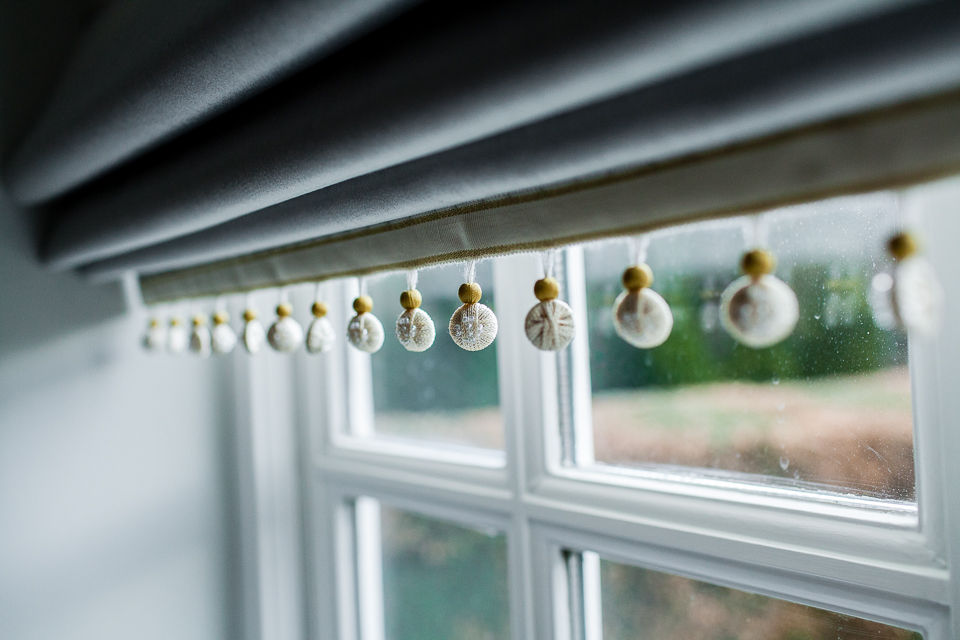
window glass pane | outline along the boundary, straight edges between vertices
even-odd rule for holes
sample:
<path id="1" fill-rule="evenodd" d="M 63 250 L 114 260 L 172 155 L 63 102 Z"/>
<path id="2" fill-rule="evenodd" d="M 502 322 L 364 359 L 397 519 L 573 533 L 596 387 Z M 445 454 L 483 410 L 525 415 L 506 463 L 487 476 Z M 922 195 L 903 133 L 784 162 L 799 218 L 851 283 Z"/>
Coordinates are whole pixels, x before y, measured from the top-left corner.
<path id="1" fill-rule="evenodd" d="M 424 352 L 409 352 L 400 345 L 395 336 L 396 320 L 403 310 L 399 302 L 400 293 L 407 288 L 406 273 L 393 273 L 369 280 L 368 290 L 375 302 L 375 312 L 384 324 L 386 336 L 382 349 L 371 358 L 375 414 L 374 425 L 376 433 L 492 448 L 503 448 L 503 431 L 499 406 L 496 343 L 478 352 L 467 352 L 456 345 L 449 336 L 448 326 L 451 315 L 461 305 L 456 292 L 464 278 L 461 264 L 420 270 L 417 288 L 423 296 L 422 308 L 433 318 L 437 334 L 434 344 Z M 477 280 L 483 288 L 483 303 L 495 310 L 491 261 L 482 261 L 477 266 Z"/>
<path id="2" fill-rule="evenodd" d="M 381 507 L 381 525 L 383 544 L 383 583 L 386 638 L 390 640 L 420 640 L 426 638 L 457 638 L 463 640 L 476 640 L 509 637 L 509 609 L 506 566 L 507 552 L 505 535 L 497 531 L 477 531 L 386 507 Z"/>
<path id="3" fill-rule="evenodd" d="M 654 289 L 670 303 L 675 327 L 666 343 L 654 349 L 636 349 L 618 337 L 612 325 L 612 306 L 621 289 L 620 275 L 631 259 L 627 243 L 621 240 L 587 245 L 584 254 L 588 306 L 593 429 L 596 462 L 621 465 L 679 465 L 766 476 L 766 481 L 904 500 L 914 500 L 912 421 L 906 334 L 882 329 L 875 325 L 868 299 L 871 278 L 888 264 L 884 241 L 896 225 L 896 200 L 890 195 L 878 194 L 826 201 L 775 212 L 765 216 L 770 246 L 778 260 L 776 275 L 790 284 L 799 299 L 800 319 L 792 336 L 772 348 L 754 349 L 736 343 L 718 322 L 719 297 L 725 286 L 739 276 L 738 262 L 745 247 L 745 226 L 753 223 L 743 218 L 703 222 L 657 232 L 651 236 L 648 259 L 655 276 Z"/>
<path id="4" fill-rule="evenodd" d="M 854 640 L 922 640 L 920 633 L 850 616 L 663 573 L 601 560 L 601 587 L 603 640 L 689 640 Z"/>

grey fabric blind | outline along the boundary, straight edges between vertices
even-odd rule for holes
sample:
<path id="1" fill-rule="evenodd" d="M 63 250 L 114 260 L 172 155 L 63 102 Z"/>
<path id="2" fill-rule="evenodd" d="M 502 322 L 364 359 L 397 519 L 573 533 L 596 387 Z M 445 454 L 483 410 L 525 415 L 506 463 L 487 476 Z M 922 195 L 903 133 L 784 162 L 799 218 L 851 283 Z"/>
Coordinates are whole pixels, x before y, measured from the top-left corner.
<path id="1" fill-rule="evenodd" d="M 960 8 L 953 2 L 674 3 L 665 8 L 570 3 L 550 9 L 532 4 L 481 8 L 420 5 L 279 85 L 245 101 L 231 111 L 50 204 L 55 216 L 43 253 L 51 267 L 76 268 L 94 278 L 112 278 L 127 270 L 139 271 L 148 301 L 208 294 L 553 244 L 814 197 L 919 180 L 960 167 L 956 92 L 960 87 Z"/>

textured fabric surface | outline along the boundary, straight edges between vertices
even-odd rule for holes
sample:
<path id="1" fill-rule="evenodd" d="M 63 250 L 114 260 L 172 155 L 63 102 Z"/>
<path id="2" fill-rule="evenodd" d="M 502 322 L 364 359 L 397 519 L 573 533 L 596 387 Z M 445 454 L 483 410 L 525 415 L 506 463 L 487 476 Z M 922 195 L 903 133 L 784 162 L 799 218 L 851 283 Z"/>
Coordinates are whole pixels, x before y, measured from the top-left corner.
<path id="1" fill-rule="evenodd" d="M 695 154 L 680 161 L 543 190 L 443 210 L 430 217 L 421 216 L 285 248 L 143 277 L 141 283 L 145 301 L 155 302 L 391 269 L 407 269 L 430 263 L 456 261 L 496 253 L 543 248 L 586 239 L 636 232 L 692 219 L 737 214 L 834 195 L 887 188 L 960 171 L 960 97 L 959 93 L 911 105 L 829 122 L 704 154 Z"/>
<path id="2" fill-rule="evenodd" d="M 393 13 L 413 4 L 413 0 L 246 0 L 150 0 L 134 2 L 115 1 L 107 8 L 73 55 L 52 101 L 11 161 L 6 175 L 11 194 L 22 203 L 36 203 L 62 194 L 264 89 L 381 23 Z"/>
<path id="3" fill-rule="evenodd" d="M 71 267 L 205 229 L 249 213 L 366 174 L 466 144 L 628 92 L 656 85 L 711 66 L 887 11 L 901 3 L 813 0 L 796 4 L 755 1 L 702 3 L 676 2 L 659 7 L 630 3 L 525 3 L 441 9 L 436 20 L 406 25 L 403 34 L 383 50 L 357 51 L 355 56 L 305 75 L 221 125 L 153 157 L 141 167 L 95 186 L 56 208 L 58 218 L 42 254 L 53 267 Z"/>
<path id="4" fill-rule="evenodd" d="M 512 195 L 531 196 L 583 180 L 638 169 L 653 169 L 666 163 L 833 118 L 861 113 L 877 105 L 896 104 L 914 96 L 960 86 L 960 23 L 933 33 L 925 20 L 909 24 L 901 20 L 841 31 L 828 44 L 815 40 L 793 43 L 693 73 L 468 145 L 337 184 L 188 236 L 88 265 L 83 270 L 92 277 L 112 278 L 129 269 L 146 274 L 172 270 L 349 232 L 380 223 L 405 220 L 458 207 L 480 205 Z M 647 213 L 646 194 L 636 195 L 637 216 Z M 575 213 L 584 233 L 589 233 L 593 219 Z M 543 233 L 554 232 L 548 221 Z M 851 161 L 864 161 L 853 154 Z"/>

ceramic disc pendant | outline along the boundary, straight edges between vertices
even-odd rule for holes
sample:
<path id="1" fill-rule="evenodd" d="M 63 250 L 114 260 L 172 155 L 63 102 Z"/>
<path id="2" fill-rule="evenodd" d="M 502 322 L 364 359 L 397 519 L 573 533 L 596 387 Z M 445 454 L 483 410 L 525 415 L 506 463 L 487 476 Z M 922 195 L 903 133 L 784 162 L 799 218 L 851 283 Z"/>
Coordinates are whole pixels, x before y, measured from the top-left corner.
<path id="1" fill-rule="evenodd" d="M 944 293 L 932 264 L 919 254 L 917 243 L 912 234 L 903 231 L 888 241 L 888 250 L 897 263 L 892 273 L 879 273 L 873 279 L 871 285 L 871 303 L 877 325 L 888 329 L 900 326 L 919 335 L 931 336 L 936 334 L 941 325 L 944 300 Z"/>
<path id="2" fill-rule="evenodd" d="M 148 329 L 143 339 L 143 346 L 149 351 L 158 351 L 162 350 L 166 343 L 166 330 L 160 322 L 155 318 L 150 320 Z"/>
<path id="3" fill-rule="evenodd" d="M 292 317 L 292 306 L 286 303 L 280 303 L 276 309 L 278 318 L 271 326 L 267 334 L 267 339 L 270 345 L 278 352 L 287 353 L 294 351 L 300 346 L 304 338 L 303 330 L 299 323 Z"/>
<path id="4" fill-rule="evenodd" d="M 759 249 L 746 253 L 741 264 L 746 275 L 732 282 L 721 295 L 720 318 L 724 329 L 740 343 L 753 348 L 765 348 L 779 343 L 791 334 L 799 318 L 799 307 L 796 295 L 788 285 L 771 274 L 775 264 L 773 256 L 768 252 Z"/>
<path id="5" fill-rule="evenodd" d="M 496 337 L 498 330 L 498 322 L 493 310 L 479 302 L 483 291 L 477 283 L 464 283 L 459 287 L 458 296 L 464 304 L 455 311 L 450 320 L 448 330 L 451 337 L 458 346 L 469 351 L 479 351 L 492 344 Z"/>
<path id="6" fill-rule="evenodd" d="M 170 353 L 177 354 L 183 353 L 187 350 L 190 336 L 188 330 L 179 317 L 175 317 L 170 320 L 170 326 L 167 332 L 167 348 Z"/>
<path id="7" fill-rule="evenodd" d="M 315 318 L 308 327 L 306 338 L 306 348 L 309 353 L 315 354 L 329 351 L 333 346 L 336 340 L 335 333 L 332 325 L 327 316 L 327 306 L 321 302 L 317 301 L 313 305 L 311 310 Z"/>
<path id="8" fill-rule="evenodd" d="M 559 295 L 559 283 L 551 277 L 546 277 L 536 282 L 534 288 L 535 295 L 540 302 L 530 309 L 525 319 L 525 332 L 529 341 L 538 349 L 548 351 L 557 351 L 566 347 L 572 340 L 575 334 L 574 320 L 572 309 L 564 302 L 557 299 Z"/>
<path id="9" fill-rule="evenodd" d="M 253 310 L 248 308 L 245 311 L 243 316 L 245 321 L 242 337 L 243 344 L 246 351 L 251 355 L 259 352 L 262 348 L 266 340 L 266 332 L 263 326 L 257 318 L 256 314 Z"/>
<path id="10" fill-rule="evenodd" d="M 647 349 L 662 345 L 670 336 L 673 325 L 673 316 L 669 306 L 661 295 L 649 288 L 653 282 L 653 272 L 646 263 L 627 268 L 622 279 L 626 291 L 622 292 L 614 302 L 613 315 L 614 328 L 621 338 L 635 347 Z"/>
<path id="11" fill-rule="evenodd" d="M 436 332 L 435 325 L 431 317 L 421 307 L 422 297 L 418 289 L 409 289 L 402 292 L 400 299 L 401 305 L 405 309 L 397 319 L 395 330 L 396 336 L 401 345 L 407 350 L 413 352 L 422 352 L 431 347 L 435 340 Z"/>
<path id="12" fill-rule="evenodd" d="M 206 318 L 199 314 L 194 317 L 192 322 L 193 326 L 189 341 L 189 348 L 191 352 L 203 358 L 209 357 L 211 350 L 211 334 L 206 322 Z"/>
<path id="13" fill-rule="evenodd" d="M 354 300 L 353 307 L 357 314 L 348 321 L 347 336 L 349 343 L 359 350 L 368 353 L 374 353 L 382 347 L 384 340 L 384 329 L 378 318 L 372 314 L 373 302 L 369 296 L 361 295 Z"/>
<path id="14" fill-rule="evenodd" d="M 229 316 L 224 312 L 218 312 L 213 315 L 214 327 L 211 333 L 211 343 L 212 351 L 218 354 L 227 354 L 233 351 L 238 340 L 236 333 L 229 324 Z"/>

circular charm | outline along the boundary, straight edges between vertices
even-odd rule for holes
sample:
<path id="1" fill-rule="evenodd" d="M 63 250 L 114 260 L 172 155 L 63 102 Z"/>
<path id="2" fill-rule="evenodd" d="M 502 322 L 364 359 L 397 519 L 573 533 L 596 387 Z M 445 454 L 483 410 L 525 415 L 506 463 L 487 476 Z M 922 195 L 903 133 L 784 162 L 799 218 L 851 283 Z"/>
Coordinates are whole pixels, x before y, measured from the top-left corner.
<path id="1" fill-rule="evenodd" d="M 736 340 L 749 347 L 758 348 L 768 347 L 778 343 L 788 337 L 793 330 L 799 318 L 799 307 L 796 295 L 786 283 L 772 275 L 765 274 L 758 277 L 747 275 L 736 280 L 728 286 L 721 296 L 720 318 L 723 326 Z"/>
<path id="2" fill-rule="evenodd" d="M 170 327 L 167 333 L 167 348 L 170 353 L 179 354 L 185 352 L 188 347 L 190 337 L 187 329 L 179 318 L 173 318 L 170 322 Z"/>
<path id="3" fill-rule="evenodd" d="M 426 312 L 419 308 L 406 309 L 397 319 L 395 331 L 397 339 L 406 350 L 413 352 L 421 352 L 426 350 L 434 343 L 436 332 L 433 320 Z"/>
<path id="4" fill-rule="evenodd" d="M 143 342 L 145 348 L 149 351 L 159 351 L 165 346 L 167 337 L 165 329 L 159 321 L 155 319 L 151 319 L 148 330 L 144 337 Z"/>
<path id="5" fill-rule="evenodd" d="M 669 306 L 662 296 L 649 288 L 645 287 L 640 289 L 630 290 L 622 292 L 615 301 L 613 312 L 614 327 L 618 335 L 627 342 L 635 347 L 649 349 L 663 344 L 669 338 L 673 325 L 673 317 Z"/>
<path id="6" fill-rule="evenodd" d="M 892 293 L 894 311 L 904 327 L 919 334 L 927 336 L 935 334 L 940 325 L 944 294 L 933 267 L 927 260 L 920 256 L 913 256 L 900 261 L 894 271 Z"/>
<path id="7" fill-rule="evenodd" d="M 555 299 L 540 302 L 531 308 L 525 319 L 525 332 L 531 343 L 538 349 L 548 351 L 556 351 L 565 348 L 572 340 L 575 334 L 573 313 L 568 303 Z"/>
<path id="8" fill-rule="evenodd" d="M 249 354 L 257 354 L 261 349 L 266 339 L 266 332 L 263 326 L 257 318 L 256 314 L 251 308 L 244 311 L 244 318 L 245 322 L 242 337 L 244 347 Z"/>
<path id="9" fill-rule="evenodd" d="M 203 358 L 209 357 L 211 350 L 211 334 L 208 328 L 204 317 L 198 315 L 193 318 L 193 329 L 190 336 L 189 343 L 189 347 L 190 351 Z"/>
<path id="10" fill-rule="evenodd" d="M 327 317 L 318 317 L 313 320 L 308 328 L 306 339 L 306 347 L 308 352 L 314 354 L 326 352 L 332 348 L 336 340 L 335 332 L 331 323 Z"/>
<path id="11" fill-rule="evenodd" d="M 233 351 L 237 342 L 237 336 L 235 332 L 229 324 L 224 323 L 222 324 L 216 324 L 212 332 L 212 336 L 211 345 L 214 352 L 220 354 L 227 354 Z"/>
<path id="12" fill-rule="evenodd" d="M 455 311 L 451 318 L 449 325 L 449 333 L 454 342 L 460 347 L 469 351 L 478 351 L 487 347 L 495 340 L 498 330 L 498 321 L 493 311 L 483 303 L 465 303 Z"/>
<path id="13" fill-rule="evenodd" d="M 291 352 L 297 349 L 303 341 L 304 336 L 302 328 L 298 322 L 289 316 L 282 316 L 276 321 L 271 326 L 267 334 L 267 339 L 269 343 L 276 351 L 286 353 Z"/>
<path id="14" fill-rule="evenodd" d="M 364 352 L 373 353 L 377 351 L 382 347 L 384 340 L 384 329 L 378 318 L 369 312 L 356 314 L 348 323 L 347 330 L 348 341 L 356 348 Z"/>

